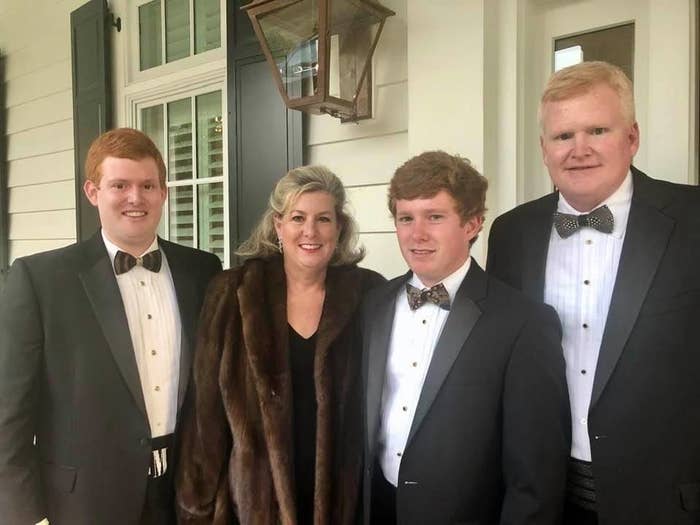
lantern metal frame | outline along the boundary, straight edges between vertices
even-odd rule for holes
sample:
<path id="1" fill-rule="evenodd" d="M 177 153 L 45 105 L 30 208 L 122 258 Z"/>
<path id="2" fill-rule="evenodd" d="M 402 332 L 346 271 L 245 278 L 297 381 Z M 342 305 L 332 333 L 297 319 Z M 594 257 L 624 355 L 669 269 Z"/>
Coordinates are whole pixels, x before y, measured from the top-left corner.
<path id="1" fill-rule="evenodd" d="M 284 9 L 305 0 L 255 0 L 241 8 L 247 12 L 268 64 L 272 69 L 273 76 L 279 92 L 288 108 L 315 114 L 328 114 L 334 117 L 352 121 L 371 117 L 372 86 L 370 81 L 372 58 L 387 17 L 395 15 L 393 11 L 373 0 L 342 0 L 360 6 L 379 20 L 376 35 L 371 43 L 351 100 L 329 95 L 330 79 L 330 59 L 331 39 L 329 19 L 333 3 L 341 0 L 317 0 L 318 10 L 317 24 L 318 32 L 318 69 L 315 93 L 311 95 L 290 98 L 285 87 L 277 63 L 260 24 L 259 18 L 267 14 Z"/>

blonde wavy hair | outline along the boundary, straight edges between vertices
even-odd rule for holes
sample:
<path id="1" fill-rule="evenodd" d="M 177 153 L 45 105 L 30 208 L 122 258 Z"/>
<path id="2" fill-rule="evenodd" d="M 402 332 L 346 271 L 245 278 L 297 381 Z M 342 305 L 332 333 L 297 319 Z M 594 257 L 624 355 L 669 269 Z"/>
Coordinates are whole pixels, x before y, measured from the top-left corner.
<path id="1" fill-rule="evenodd" d="M 334 198 L 335 210 L 340 230 L 336 249 L 329 263 L 331 266 L 357 263 L 365 256 L 365 249 L 357 245 L 358 237 L 356 222 L 346 208 L 346 194 L 342 183 L 338 177 L 324 166 L 303 166 L 291 170 L 277 182 L 269 198 L 267 209 L 247 240 L 240 245 L 235 254 L 244 257 L 269 257 L 280 253 L 274 219 L 280 218 L 290 210 L 301 194 L 312 192 L 326 192 Z"/>

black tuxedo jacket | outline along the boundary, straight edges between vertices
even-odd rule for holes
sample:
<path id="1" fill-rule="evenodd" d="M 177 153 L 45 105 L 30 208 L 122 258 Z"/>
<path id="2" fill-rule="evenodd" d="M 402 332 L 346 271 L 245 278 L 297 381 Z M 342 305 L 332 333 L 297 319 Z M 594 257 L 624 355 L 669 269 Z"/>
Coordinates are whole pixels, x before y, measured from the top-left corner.
<path id="1" fill-rule="evenodd" d="M 700 195 L 698 188 L 653 180 L 632 167 L 633 197 L 617 275 L 595 374 L 588 424 L 601 525 L 687 524 L 700 523 L 700 305 Z M 543 300 L 546 256 L 558 194 L 551 194 L 506 213 L 494 222 L 489 240 L 488 271 L 539 301 Z"/>
<path id="2" fill-rule="evenodd" d="M 0 523 L 11 525 L 30 525 L 47 516 L 52 525 L 75 525 L 80 524 L 121 525 L 138 523 L 143 506 L 150 458 L 150 431 L 138 371 L 121 296 L 100 232 L 87 242 L 15 260 L 0 301 Z M 209 279 L 222 268 L 216 256 L 158 239 L 172 272 L 182 325 L 182 341 L 179 386 L 179 402 L 185 395 L 192 356 L 196 320 Z"/>
<path id="3" fill-rule="evenodd" d="M 402 456 L 397 493 L 397 517 L 399 525 L 464 523 L 475 524 L 558 524 L 561 517 L 567 461 L 570 445 L 570 420 L 563 359 L 560 344 L 561 331 L 557 316 L 551 308 L 533 302 L 520 293 L 490 277 L 472 260 L 470 269 L 452 303 L 451 310 L 435 349 L 421 393 L 407 444 Z M 397 295 L 410 277 L 410 273 L 369 292 L 363 307 L 363 378 L 365 386 L 365 443 L 366 465 L 363 484 L 364 523 L 370 523 L 371 484 L 381 422 L 381 403 Z"/>

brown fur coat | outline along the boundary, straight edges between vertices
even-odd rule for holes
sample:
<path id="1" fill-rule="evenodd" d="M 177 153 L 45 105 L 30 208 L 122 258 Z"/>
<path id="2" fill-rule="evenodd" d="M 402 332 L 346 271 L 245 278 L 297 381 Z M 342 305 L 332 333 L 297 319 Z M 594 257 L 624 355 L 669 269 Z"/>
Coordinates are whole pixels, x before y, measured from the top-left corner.
<path id="1" fill-rule="evenodd" d="M 194 386 L 184 424 L 177 480 L 177 502 L 180 522 L 189 523 L 296 524 L 294 473 L 292 385 L 289 357 L 286 305 L 286 282 L 281 258 L 249 260 L 240 267 L 220 274 L 210 285 L 202 313 L 194 366 Z M 340 525 L 353 523 L 358 499 L 362 450 L 360 375 L 361 348 L 355 334 L 354 314 L 365 291 L 383 280 L 379 274 L 352 266 L 328 268 L 326 283 L 326 295 L 316 340 L 314 367 L 317 413 L 314 512 L 314 525 Z"/>

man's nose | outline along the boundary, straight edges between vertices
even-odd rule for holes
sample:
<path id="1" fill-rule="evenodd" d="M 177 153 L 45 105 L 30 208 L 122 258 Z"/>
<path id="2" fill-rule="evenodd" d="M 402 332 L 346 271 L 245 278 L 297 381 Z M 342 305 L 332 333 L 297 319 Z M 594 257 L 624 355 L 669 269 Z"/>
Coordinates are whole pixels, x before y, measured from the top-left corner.
<path id="1" fill-rule="evenodd" d="M 573 152 L 574 156 L 578 157 L 582 157 L 586 156 L 591 153 L 590 144 L 590 140 L 588 134 L 581 133 L 575 135 L 573 139 Z"/>
<path id="2" fill-rule="evenodd" d="M 412 229 L 411 233 L 414 240 L 422 240 L 426 238 L 427 232 L 426 225 L 424 221 L 419 219 L 420 220 L 414 220 L 412 225 Z"/>

